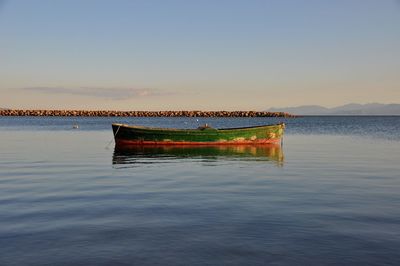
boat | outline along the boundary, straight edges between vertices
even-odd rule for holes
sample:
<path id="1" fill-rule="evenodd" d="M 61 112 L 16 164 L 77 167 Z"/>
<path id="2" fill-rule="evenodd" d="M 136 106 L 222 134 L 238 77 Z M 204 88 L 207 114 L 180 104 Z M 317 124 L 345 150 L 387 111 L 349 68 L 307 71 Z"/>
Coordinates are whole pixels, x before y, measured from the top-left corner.
<path id="1" fill-rule="evenodd" d="M 195 129 L 160 128 L 138 126 L 115 123 L 112 126 L 116 146 L 139 145 L 226 145 L 249 144 L 277 144 L 281 143 L 285 127 L 285 123 L 249 127 L 216 129 L 211 127 L 206 124 Z"/>

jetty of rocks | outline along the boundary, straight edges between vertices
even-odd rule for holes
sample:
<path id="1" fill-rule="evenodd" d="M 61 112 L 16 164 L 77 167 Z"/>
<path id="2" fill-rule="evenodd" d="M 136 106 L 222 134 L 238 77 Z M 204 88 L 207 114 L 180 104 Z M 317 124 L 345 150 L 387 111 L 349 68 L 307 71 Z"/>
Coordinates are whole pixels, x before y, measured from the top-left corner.
<path id="1" fill-rule="evenodd" d="M 288 113 L 282 112 L 249 111 L 123 111 L 101 110 L 27 110 L 5 109 L 0 109 L 0 116 L 53 116 L 76 117 L 148 117 L 283 117 L 287 118 L 296 117 L 296 116 Z"/>

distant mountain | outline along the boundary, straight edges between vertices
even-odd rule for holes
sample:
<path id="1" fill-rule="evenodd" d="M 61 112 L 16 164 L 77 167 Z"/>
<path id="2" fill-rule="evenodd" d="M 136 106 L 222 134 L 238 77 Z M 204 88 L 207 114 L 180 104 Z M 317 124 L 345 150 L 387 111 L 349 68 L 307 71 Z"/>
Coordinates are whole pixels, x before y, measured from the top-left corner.
<path id="1" fill-rule="evenodd" d="M 301 115 L 400 115 L 400 104 L 382 104 L 378 103 L 360 104 L 351 103 L 345 105 L 332 108 L 328 108 L 316 105 L 310 105 L 294 107 L 276 108 L 271 108 L 266 111 L 273 112 L 287 112 L 292 114 Z"/>

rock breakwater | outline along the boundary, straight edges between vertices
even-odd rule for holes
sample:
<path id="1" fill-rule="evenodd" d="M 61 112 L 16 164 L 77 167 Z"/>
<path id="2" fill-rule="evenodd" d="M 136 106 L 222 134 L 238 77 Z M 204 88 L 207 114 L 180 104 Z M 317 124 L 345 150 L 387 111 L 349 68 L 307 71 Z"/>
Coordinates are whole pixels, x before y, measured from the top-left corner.
<path id="1" fill-rule="evenodd" d="M 280 112 L 247 111 L 121 111 L 99 110 L 26 110 L 6 109 L 2 109 L 0 112 L 0 116 L 58 116 L 71 117 L 75 116 L 90 117 L 283 117 L 288 118 L 297 116 L 288 113 Z"/>

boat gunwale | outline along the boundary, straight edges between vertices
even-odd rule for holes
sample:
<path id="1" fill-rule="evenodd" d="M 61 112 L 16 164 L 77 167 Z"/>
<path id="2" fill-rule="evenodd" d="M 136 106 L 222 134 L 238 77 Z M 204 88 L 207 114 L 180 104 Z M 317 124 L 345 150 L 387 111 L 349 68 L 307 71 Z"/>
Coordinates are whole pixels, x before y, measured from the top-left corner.
<path id="1" fill-rule="evenodd" d="M 190 129 L 168 128 L 159 128 L 153 127 L 139 126 L 131 125 L 116 123 L 112 123 L 112 126 L 121 127 L 132 129 L 146 130 L 155 131 L 162 131 L 183 132 L 208 132 L 210 133 L 214 131 L 224 131 L 241 130 L 245 131 L 248 130 L 264 128 L 282 126 L 280 127 L 285 127 L 285 124 L 283 123 L 272 124 L 256 126 L 241 127 L 231 128 L 208 128 L 208 129 L 212 131 L 207 131 L 207 128 L 205 128 L 206 130 L 198 128 L 196 129 Z"/>

